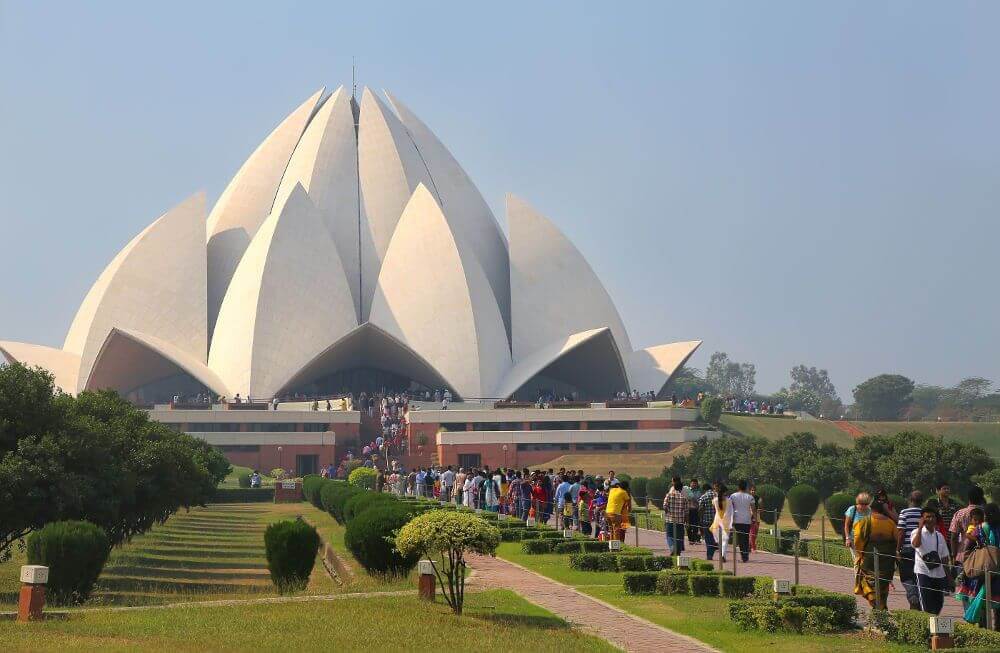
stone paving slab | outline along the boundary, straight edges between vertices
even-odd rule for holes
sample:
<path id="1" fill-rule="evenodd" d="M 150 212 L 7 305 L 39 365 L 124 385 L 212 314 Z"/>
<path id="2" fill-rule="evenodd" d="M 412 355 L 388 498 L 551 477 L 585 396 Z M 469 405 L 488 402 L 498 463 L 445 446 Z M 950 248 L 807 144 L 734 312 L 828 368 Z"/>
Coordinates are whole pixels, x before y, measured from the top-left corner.
<path id="1" fill-rule="evenodd" d="M 511 589 L 527 600 L 540 606 L 578 627 L 602 638 L 625 651 L 640 653 L 661 653 L 665 650 L 694 653 L 709 653 L 717 650 L 708 645 L 650 622 L 516 564 L 506 560 L 484 556 L 470 556 L 468 562 L 476 571 L 475 583 L 477 587 Z"/>
<path id="2" fill-rule="evenodd" d="M 799 583 L 842 593 L 853 594 L 854 574 L 853 569 L 801 558 L 799 562 Z M 750 562 L 745 564 L 739 559 L 739 552 L 730 550 L 727 554 L 725 569 L 732 571 L 732 557 L 737 557 L 737 575 L 761 575 L 794 581 L 794 557 L 759 551 L 751 552 Z M 638 545 L 653 550 L 660 554 L 666 554 L 667 550 L 664 532 L 639 528 Z M 897 576 L 890 588 L 888 608 L 893 609 L 907 609 L 909 605 L 902 585 Z M 960 603 L 951 596 L 945 598 L 942 616 L 962 617 L 963 611 Z M 686 553 L 705 560 L 705 548 L 703 543 L 693 544 L 685 542 Z M 635 528 L 630 528 L 626 537 L 626 544 L 636 544 Z M 871 608 L 866 600 L 857 596 L 859 608 L 866 612 Z"/>

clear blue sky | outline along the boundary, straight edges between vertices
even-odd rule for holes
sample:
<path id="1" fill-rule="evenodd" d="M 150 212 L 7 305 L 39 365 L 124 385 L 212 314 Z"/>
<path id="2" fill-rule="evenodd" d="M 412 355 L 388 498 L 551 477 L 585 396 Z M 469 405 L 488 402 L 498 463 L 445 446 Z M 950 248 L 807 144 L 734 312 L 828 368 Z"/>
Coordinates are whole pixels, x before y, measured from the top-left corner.
<path id="1" fill-rule="evenodd" d="M 280 119 L 318 87 L 350 83 L 351 55 L 358 57 L 360 83 L 393 90 L 435 130 L 469 172 L 502 220 L 503 192 L 517 192 L 548 214 L 585 253 L 615 299 L 637 346 L 698 337 L 706 342 L 692 363 L 701 368 L 715 349 L 758 364 L 758 390 L 775 391 L 798 362 L 828 368 L 844 400 L 859 381 L 880 372 L 902 372 L 918 381 L 950 385 L 970 374 L 1000 380 L 1000 264 L 1000 111 L 998 3 L 584 3 L 360 2 L 342 3 L 64 3 L 0 0 L 0 338 L 60 345 L 77 306 L 98 274 L 125 242 L 173 204 L 201 188 L 214 200 L 247 155 Z"/>

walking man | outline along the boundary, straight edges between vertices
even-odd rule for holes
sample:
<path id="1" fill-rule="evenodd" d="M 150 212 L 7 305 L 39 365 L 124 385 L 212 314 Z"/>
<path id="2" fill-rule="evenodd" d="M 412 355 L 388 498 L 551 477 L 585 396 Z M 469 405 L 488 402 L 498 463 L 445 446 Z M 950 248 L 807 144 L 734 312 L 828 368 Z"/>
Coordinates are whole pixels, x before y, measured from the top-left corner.
<path id="1" fill-rule="evenodd" d="M 747 480 L 739 480 L 738 485 L 738 491 L 729 496 L 733 511 L 733 529 L 736 539 L 736 543 L 739 547 L 742 562 L 748 562 L 750 553 L 749 538 L 750 530 L 753 519 L 756 502 L 753 496 L 747 493 Z"/>

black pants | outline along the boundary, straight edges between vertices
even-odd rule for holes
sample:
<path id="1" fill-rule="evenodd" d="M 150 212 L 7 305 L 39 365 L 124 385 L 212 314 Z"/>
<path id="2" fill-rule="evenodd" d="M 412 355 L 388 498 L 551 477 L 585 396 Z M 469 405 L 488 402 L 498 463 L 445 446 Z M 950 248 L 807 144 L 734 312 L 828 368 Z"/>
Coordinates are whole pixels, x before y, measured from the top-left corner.
<path id="1" fill-rule="evenodd" d="M 749 535 L 751 524 L 747 523 L 733 523 L 733 537 L 734 535 L 733 547 L 739 547 L 742 562 L 748 562 L 750 550 L 749 539 Z"/>
<path id="2" fill-rule="evenodd" d="M 940 613 L 947 590 L 947 578 L 934 578 L 921 574 L 917 574 L 916 577 L 917 586 L 919 591 L 920 609 L 924 612 L 936 615 Z"/>
<path id="3" fill-rule="evenodd" d="M 920 610 L 920 596 L 914 571 L 914 549 L 901 549 L 898 562 L 899 577 L 906 593 L 907 599 L 911 609 Z"/>
<path id="4" fill-rule="evenodd" d="M 707 560 L 713 560 L 716 551 L 718 547 L 714 535 L 709 527 L 702 527 L 701 530 L 706 546 L 706 556 Z"/>
<path id="5" fill-rule="evenodd" d="M 689 508 L 688 515 L 688 520 L 687 533 L 689 542 L 694 543 L 699 542 L 701 530 L 698 524 L 699 520 L 699 517 L 697 508 Z"/>

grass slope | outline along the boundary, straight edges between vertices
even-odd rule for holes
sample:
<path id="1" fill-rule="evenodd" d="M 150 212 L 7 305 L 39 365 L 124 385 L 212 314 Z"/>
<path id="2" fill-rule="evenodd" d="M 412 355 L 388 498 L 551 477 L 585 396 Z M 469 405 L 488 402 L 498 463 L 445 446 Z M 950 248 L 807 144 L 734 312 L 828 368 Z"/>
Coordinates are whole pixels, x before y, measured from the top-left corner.
<path id="1" fill-rule="evenodd" d="M 615 572 L 577 572 L 568 567 L 568 556 L 559 554 L 527 555 L 521 552 L 519 543 L 502 543 L 498 555 L 555 580 L 575 587 L 582 592 L 672 630 L 692 637 L 721 650 L 742 653 L 800 653 L 805 650 L 814 653 L 916 653 L 924 648 L 873 641 L 852 633 L 824 636 L 740 631 L 729 619 L 727 609 L 728 601 L 720 598 L 680 596 L 633 596 L 625 594 L 622 588 L 622 574 Z"/>
<path id="2" fill-rule="evenodd" d="M 215 651 L 249 651 L 290 650 L 299 651 L 424 650 L 465 650 L 482 645 L 492 650 L 606 652 L 616 650 L 602 640 L 571 629 L 565 621 L 505 590 L 468 595 L 465 616 L 454 617 L 441 602 L 432 605 L 412 597 L 357 598 L 335 601 L 117 612 L 94 612 L 74 615 L 68 619 L 22 624 L 0 621 L 0 637 L 5 651 Z"/>
<path id="3" fill-rule="evenodd" d="M 534 469 L 562 468 L 573 469 L 582 469 L 588 473 L 605 475 L 610 469 L 620 473 L 626 473 L 632 476 L 659 476 L 663 469 L 672 463 L 674 456 L 686 454 L 691 445 L 683 444 L 669 452 L 653 453 L 617 453 L 613 454 L 595 453 L 570 454 L 561 456 L 545 463 L 530 466 Z"/>
<path id="4" fill-rule="evenodd" d="M 748 436 L 762 437 L 771 440 L 777 440 L 796 432 L 809 432 L 814 434 L 820 444 L 831 443 L 848 447 L 853 446 L 853 438 L 846 432 L 838 428 L 831 422 L 823 420 L 804 420 L 769 417 L 723 415 L 720 422 L 725 430 Z"/>

